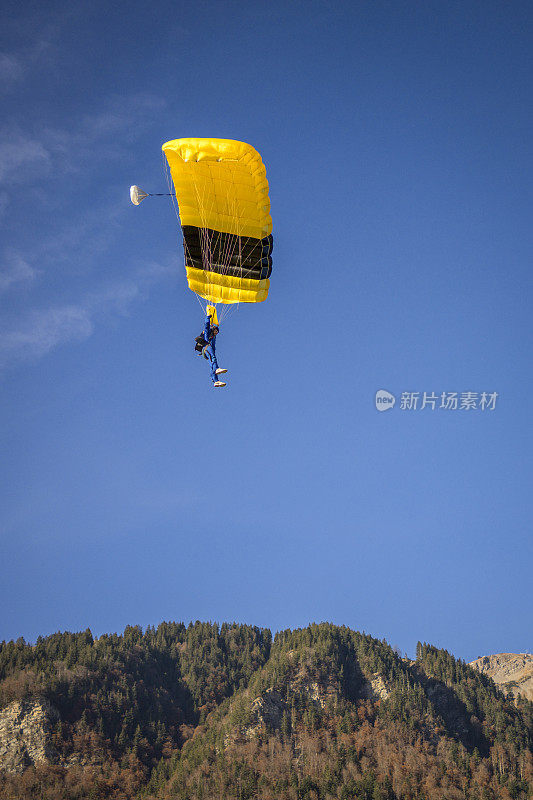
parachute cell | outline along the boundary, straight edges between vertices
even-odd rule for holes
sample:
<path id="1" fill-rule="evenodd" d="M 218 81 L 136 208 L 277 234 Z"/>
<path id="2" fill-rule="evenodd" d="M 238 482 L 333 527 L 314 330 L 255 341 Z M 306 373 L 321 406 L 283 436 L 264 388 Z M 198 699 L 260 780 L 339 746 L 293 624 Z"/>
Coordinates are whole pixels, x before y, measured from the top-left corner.
<path id="1" fill-rule="evenodd" d="M 169 141 L 162 146 L 167 159 L 178 202 L 183 237 L 186 269 L 189 287 L 210 303 L 232 304 L 242 302 L 261 302 L 267 298 L 272 264 L 271 254 L 273 246 L 272 228 L 266 171 L 259 154 L 252 146 L 235 140 L 187 138 Z"/>

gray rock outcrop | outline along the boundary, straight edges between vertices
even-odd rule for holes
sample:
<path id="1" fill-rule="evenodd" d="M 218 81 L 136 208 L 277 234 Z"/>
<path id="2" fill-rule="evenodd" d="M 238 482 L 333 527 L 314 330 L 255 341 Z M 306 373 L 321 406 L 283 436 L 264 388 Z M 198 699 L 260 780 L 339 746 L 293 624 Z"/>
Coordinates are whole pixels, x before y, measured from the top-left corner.
<path id="1" fill-rule="evenodd" d="M 257 735 L 264 724 L 269 729 L 279 729 L 282 721 L 283 715 L 287 708 L 287 704 L 276 690 L 271 688 L 266 690 L 262 695 L 253 700 L 250 713 L 251 718 L 250 723 L 246 728 L 244 732 L 245 737 L 250 739 Z"/>
<path id="2" fill-rule="evenodd" d="M 33 699 L 34 700 L 14 701 L 0 711 L 0 768 L 8 772 L 21 773 L 28 767 L 40 763 L 57 763 L 58 755 L 52 744 L 51 737 L 51 728 L 53 723 L 58 717 L 58 713 L 46 699 Z"/>
<path id="3" fill-rule="evenodd" d="M 381 675 L 376 672 L 371 679 L 365 683 L 360 693 L 361 697 L 375 701 L 376 700 L 386 700 L 390 695 L 390 689 Z"/>
<path id="4" fill-rule="evenodd" d="M 505 692 L 511 692 L 516 697 L 520 695 L 529 700 L 533 701 L 533 655 L 526 653 L 518 654 L 506 653 L 480 657 L 469 664 L 482 673 L 493 679 L 496 684 Z"/>

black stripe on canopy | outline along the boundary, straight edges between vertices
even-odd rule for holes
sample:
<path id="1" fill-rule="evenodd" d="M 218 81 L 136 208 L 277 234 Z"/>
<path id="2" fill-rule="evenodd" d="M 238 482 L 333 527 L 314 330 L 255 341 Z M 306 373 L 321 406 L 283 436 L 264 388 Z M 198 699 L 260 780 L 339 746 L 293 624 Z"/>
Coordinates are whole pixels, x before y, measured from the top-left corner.
<path id="1" fill-rule="evenodd" d="M 273 237 L 270 235 L 262 239 L 243 237 L 210 229 L 191 226 L 182 226 L 186 266 L 232 276 L 260 280 L 268 278 L 272 270 L 272 261 Z"/>

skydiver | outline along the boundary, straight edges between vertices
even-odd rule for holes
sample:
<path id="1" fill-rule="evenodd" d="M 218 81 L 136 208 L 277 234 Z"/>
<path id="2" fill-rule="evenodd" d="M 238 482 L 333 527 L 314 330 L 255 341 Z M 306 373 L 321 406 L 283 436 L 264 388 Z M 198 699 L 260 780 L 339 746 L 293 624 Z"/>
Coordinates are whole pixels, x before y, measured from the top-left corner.
<path id="1" fill-rule="evenodd" d="M 212 316 L 216 321 L 216 313 L 212 306 L 208 306 L 204 325 L 203 338 L 205 342 L 202 348 L 202 353 L 205 358 L 210 360 L 211 368 L 210 374 L 215 388 L 225 387 L 226 383 L 218 379 L 219 375 L 227 373 L 227 369 L 219 368 L 216 356 L 216 337 L 219 332 L 219 328 L 218 324 L 212 324 Z"/>

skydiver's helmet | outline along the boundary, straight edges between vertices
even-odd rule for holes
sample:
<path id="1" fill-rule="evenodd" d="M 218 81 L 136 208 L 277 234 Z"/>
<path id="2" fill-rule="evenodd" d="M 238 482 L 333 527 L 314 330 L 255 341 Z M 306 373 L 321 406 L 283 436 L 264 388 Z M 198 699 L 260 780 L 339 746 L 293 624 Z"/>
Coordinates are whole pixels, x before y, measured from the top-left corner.
<path id="1" fill-rule="evenodd" d="M 218 325 L 213 325 L 211 329 L 212 331 L 214 336 L 218 335 L 219 331 L 219 329 Z"/>

